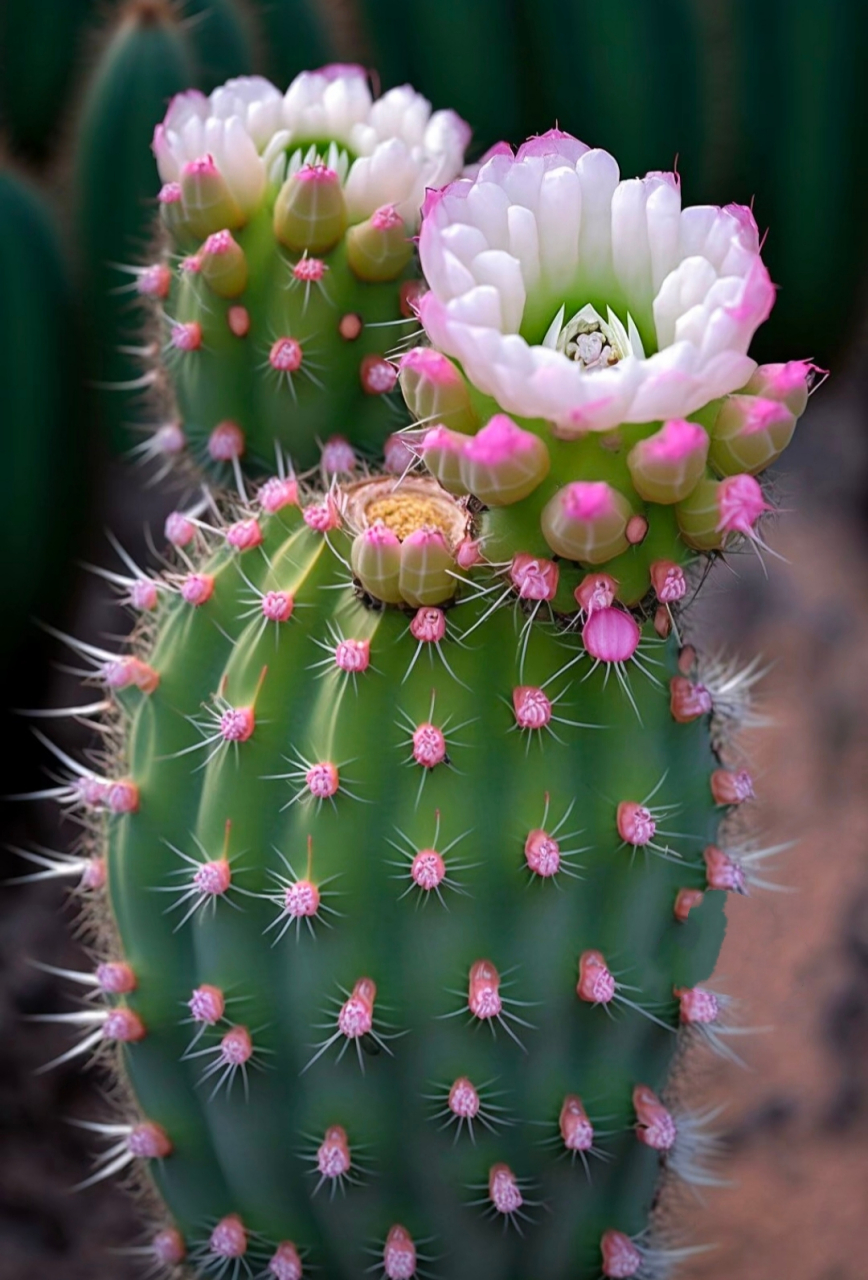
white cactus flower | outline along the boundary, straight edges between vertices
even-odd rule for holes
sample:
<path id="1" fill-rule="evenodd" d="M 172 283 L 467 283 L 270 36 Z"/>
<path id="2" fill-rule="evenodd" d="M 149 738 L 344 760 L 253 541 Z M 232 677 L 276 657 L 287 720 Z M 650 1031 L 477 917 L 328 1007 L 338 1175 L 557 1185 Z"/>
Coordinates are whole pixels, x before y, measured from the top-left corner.
<path id="1" fill-rule="evenodd" d="M 420 240 L 421 263 L 430 288 L 420 303 L 420 316 L 433 346 L 460 361 L 469 380 L 510 414 L 549 420 L 565 438 L 610 429 L 621 423 L 685 417 L 716 398 L 743 387 L 757 366 L 746 354 L 754 331 L 769 316 L 775 292 L 761 258 L 758 231 L 750 209 L 740 206 L 682 208 L 678 175 L 658 172 L 622 181 L 615 158 L 557 130 L 526 142 L 517 152 L 499 143 L 472 174 L 427 197 Z"/>

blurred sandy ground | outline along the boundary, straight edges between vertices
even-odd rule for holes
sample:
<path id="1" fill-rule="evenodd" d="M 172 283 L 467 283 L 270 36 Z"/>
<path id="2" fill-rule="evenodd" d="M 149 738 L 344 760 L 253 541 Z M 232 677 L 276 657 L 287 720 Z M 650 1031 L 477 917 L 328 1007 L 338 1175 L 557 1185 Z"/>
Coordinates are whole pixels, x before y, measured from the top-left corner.
<path id="1" fill-rule="evenodd" d="M 757 824 L 771 842 L 798 841 L 778 862 L 777 877 L 793 891 L 731 901 L 728 934 L 718 972 L 718 988 L 737 998 L 744 1023 L 776 1028 L 743 1044 L 751 1070 L 738 1070 L 699 1052 L 689 1066 L 689 1095 L 694 1106 L 727 1101 L 722 1121 L 732 1153 L 726 1171 L 735 1185 L 671 1205 L 687 1238 L 718 1245 L 684 1269 L 684 1280 L 864 1280 L 868 1272 L 868 596 L 868 381 L 857 359 L 814 398 L 780 482 L 779 505 L 792 509 L 771 535 L 786 564 L 768 558 L 769 582 L 753 557 L 741 557 L 710 584 L 695 628 L 711 648 L 723 643 L 749 657 L 758 651 L 777 660 L 762 690 L 763 709 L 774 723 L 747 743 L 758 784 Z M 0 1280 L 126 1280 L 142 1271 L 111 1250 L 141 1238 L 134 1208 L 118 1188 L 107 1184 L 73 1197 L 67 1188 L 88 1174 L 91 1142 L 62 1117 L 99 1117 L 99 1076 L 73 1065 L 39 1077 L 34 1068 L 70 1044 L 64 1032 L 21 1024 L 23 1014 L 69 1006 L 55 982 L 26 964 L 27 955 L 73 967 L 81 960 L 59 920 L 60 890 L 34 888 L 0 893 L 0 1122 L 5 1133 L 0 1172 Z M 159 529 L 157 508 L 143 505 L 137 483 L 120 471 L 109 478 L 112 500 L 104 519 L 131 547 L 141 549 L 145 510 Z M 119 628 L 101 587 L 90 584 L 78 606 L 92 636 Z M 76 698 L 75 686 L 61 681 L 48 697 L 68 704 Z"/>

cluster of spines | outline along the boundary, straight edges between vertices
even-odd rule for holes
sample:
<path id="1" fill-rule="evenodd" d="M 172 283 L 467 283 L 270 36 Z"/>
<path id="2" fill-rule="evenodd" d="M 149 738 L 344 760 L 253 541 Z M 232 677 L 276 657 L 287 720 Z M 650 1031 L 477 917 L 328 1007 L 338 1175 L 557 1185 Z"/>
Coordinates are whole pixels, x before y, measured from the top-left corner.
<path id="1" fill-rule="evenodd" d="M 59 1017 L 85 1026 L 86 1038 L 63 1058 L 86 1052 L 102 1042 L 131 1043 L 146 1036 L 142 1020 L 118 999 L 136 987 L 136 977 L 124 962 L 113 958 L 102 963 L 94 974 L 67 975 L 109 998 L 103 1008 Z M 196 1049 L 201 1033 L 225 1020 L 225 995 L 204 985 L 191 995 L 189 1012 L 197 1030 L 189 1051 L 209 1058 L 206 1074 L 229 1089 L 239 1070 L 247 1087 L 247 1066 L 259 1066 L 253 1034 L 246 1026 L 228 1022 L 215 1045 Z M 101 777 L 61 755 L 75 776 L 51 791 L 60 801 L 99 812 L 130 813 L 138 806 L 138 793 L 132 780 Z M 153 610 L 164 593 L 177 591 L 189 606 L 198 607 L 214 593 L 214 577 L 198 571 L 153 580 L 127 561 L 128 575 L 112 575 L 127 604 Z M 518 1041 L 517 1027 L 530 1025 L 509 1009 L 496 966 L 486 959 L 472 965 L 459 1009 L 482 1023 L 499 1023 Z M 118 1139 L 90 1182 L 140 1159 L 165 1159 L 171 1152 L 171 1138 L 148 1120 L 99 1130 Z M 676 989 L 679 1024 L 731 1057 L 727 1042 L 726 1000 L 705 988 Z M 134 687 L 147 697 L 158 688 L 159 675 L 141 655 L 117 655 L 80 646 L 108 693 Z M 315 1055 L 342 1039 L 341 1052 L 353 1042 L 360 1055 L 362 1036 L 377 1036 L 374 1019 L 375 985 L 362 977 L 340 1005 L 336 1031 Z M 295 480 L 279 476 L 262 487 L 259 506 L 242 510 L 221 531 L 238 555 L 261 545 L 261 536 L 238 542 L 228 536 L 233 528 L 259 526 L 271 514 L 300 501 Z M 275 923 L 312 925 L 322 920 L 324 890 L 308 875 L 300 880 L 290 868 L 290 877 L 272 899 L 281 909 Z M 628 999 L 599 951 L 581 955 L 576 989 L 579 999 L 606 1007 L 619 998 L 658 1022 L 657 1016 Z M 226 848 L 220 858 L 180 856 L 195 865 L 183 898 L 195 910 L 228 894 L 233 880 Z M 540 828 L 528 833 L 524 853 L 531 877 L 570 873 L 569 856 L 557 838 L 563 822 L 546 831 L 547 811 Z M 646 799 L 620 801 L 612 824 L 626 846 L 653 850 L 661 812 L 649 807 Z M 746 891 L 751 854 L 710 845 L 703 854 L 708 888 Z M 670 1168 L 680 1171 L 673 1152 L 678 1125 L 654 1095 L 637 1106 L 639 1140 L 669 1155 Z M 458 1077 L 446 1093 L 448 1122 L 489 1124 L 505 1123 L 472 1082 Z M 672 716 L 681 723 L 715 712 L 714 677 L 703 682 L 682 674 L 672 679 Z M 490 1172 L 487 1203 L 517 1225 L 528 1198 L 509 1166 L 494 1165 Z M 255 730 L 255 708 L 217 705 L 214 731 L 203 744 L 243 743 Z M 410 868 L 411 886 L 427 897 L 448 882 L 448 867 L 434 837 L 432 849 L 415 851 Z M 253 1238 L 236 1215 L 216 1225 L 201 1260 L 244 1257 Z M 27 855 L 42 867 L 35 876 L 75 874 L 92 890 L 103 887 L 102 863 L 39 852 Z M 710 776 L 713 801 L 728 809 L 753 797 L 751 780 L 746 771 L 720 768 Z M 437 607 L 419 608 L 408 627 L 417 644 L 437 647 L 446 636 L 446 614 Z M 565 1097 L 558 1126 L 565 1151 L 591 1151 L 593 1138 L 586 1147 L 577 1135 L 586 1117 L 579 1097 Z M 606 575 L 589 576 L 576 600 L 588 620 L 615 608 Z M 305 760 L 304 785 L 315 800 L 332 799 L 340 787 L 335 764 Z M 353 1166 L 331 1175 L 349 1139 L 336 1129 L 317 1146 L 315 1161 L 321 1180 L 334 1177 L 333 1189 Z M 343 665 L 338 655 L 350 642 L 345 636 L 335 642 L 335 665 L 354 676 L 368 667 L 370 646 Z M 414 727 L 412 759 L 425 770 L 443 761 L 428 755 L 434 741 L 418 746 L 414 735 L 418 729 L 440 730 L 430 721 Z M 294 1245 L 284 1241 L 273 1255 L 272 1275 L 292 1275 Z M 701 900 L 702 890 L 687 887 L 679 892 L 672 908 L 679 921 Z M 182 1247 L 177 1233 L 167 1230 L 156 1237 L 153 1250 L 159 1259 Z M 284 600 L 283 616 L 267 613 L 265 595 L 259 599 L 265 623 L 287 621 L 292 611 L 291 596 Z M 612 1255 L 647 1258 L 638 1242 L 622 1243 Z M 680 1166 L 681 1175 L 700 1181 L 709 1176 L 685 1158 Z M 547 718 L 522 725 L 519 702 L 513 701 L 517 724 L 532 731 L 548 724 Z M 731 695 L 732 673 L 716 673 L 722 696 Z M 394 1257 L 400 1256 L 401 1226 L 389 1233 Z M 209 586 L 203 594 L 184 591 L 192 578 Z M 511 577 L 516 599 L 524 600 L 522 577 Z M 638 1267 L 633 1271 L 604 1271 L 608 1275 L 645 1275 Z M 687 670 L 695 655 L 686 650 L 681 661 Z M 406 1232 L 405 1254 L 415 1247 Z"/>

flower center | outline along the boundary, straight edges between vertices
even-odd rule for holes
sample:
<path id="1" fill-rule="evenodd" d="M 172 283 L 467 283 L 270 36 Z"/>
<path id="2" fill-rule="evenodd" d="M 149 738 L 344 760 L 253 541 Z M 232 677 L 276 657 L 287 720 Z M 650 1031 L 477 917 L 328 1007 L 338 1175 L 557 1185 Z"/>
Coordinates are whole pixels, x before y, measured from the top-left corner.
<path id="1" fill-rule="evenodd" d="M 589 372 L 608 368 L 630 355 L 644 357 L 641 340 L 632 318 L 628 315 L 626 328 L 610 307 L 606 319 L 589 302 L 564 323 L 566 308 L 564 303 L 554 318 L 542 343 L 557 350 Z"/>

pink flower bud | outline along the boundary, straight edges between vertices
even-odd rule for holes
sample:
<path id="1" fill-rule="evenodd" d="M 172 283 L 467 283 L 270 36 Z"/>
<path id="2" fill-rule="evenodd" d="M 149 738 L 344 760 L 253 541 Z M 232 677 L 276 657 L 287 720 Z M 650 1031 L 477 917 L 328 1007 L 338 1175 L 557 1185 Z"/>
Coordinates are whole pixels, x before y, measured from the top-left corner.
<path id="1" fill-rule="evenodd" d="M 713 797 L 716 803 L 720 805 L 737 805 L 755 798 L 751 775 L 746 770 L 732 771 L 721 768 L 714 771 L 711 775 L 710 784 Z"/>
<path id="2" fill-rule="evenodd" d="M 653 435 L 637 443 L 628 454 L 627 463 L 635 489 L 645 501 L 667 504 L 676 503 L 686 498 L 703 476 L 709 449 L 709 436 L 701 425 L 681 419 L 673 419 L 664 423 L 663 427 Z"/>
<path id="3" fill-rule="evenodd" d="M 180 182 L 183 204 L 184 219 L 188 228 L 195 235 L 202 239 L 223 228 L 236 229 L 243 225 L 245 216 L 234 198 L 226 181 L 211 155 L 205 155 L 185 164 L 182 169 Z"/>
<path id="4" fill-rule="evenodd" d="M 744 389 L 747 394 L 776 400 L 785 404 L 797 419 L 803 414 L 807 405 L 809 392 L 815 380 L 824 376 L 825 371 L 809 361 L 797 360 L 783 363 L 761 365 L 757 368 Z"/>
<path id="5" fill-rule="evenodd" d="M 676 563 L 666 560 L 656 560 L 650 566 L 650 574 L 652 585 L 661 604 L 671 604 L 681 600 L 687 593 L 687 582 L 682 568 Z"/>
<path id="6" fill-rule="evenodd" d="M 136 291 L 141 295 L 163 300 L 168 297 L 171 288 L 172 274 L 170 269 L 165 263 L 159 262 L 150 265 L 142 269 L 136 277 Z"/>
<path id="7" fill-rule="evenodd" d="M 421 528 L 414 531 L 402 542 L 400 554 L 399 586 L 402 599 L 413 606 L 437 605 L 451 598 L 455 593 L 457 583 L 455 575 L 456 561 L 440 529 Z"/>
<path id="8" fill-rule="evenodd" d="M 678 723 L 688 723 L 706 714 L 710 714 L 713 709 L 711 694 L 703 685 L 694 683 L 685 676 L 676 676 L 670 680 L 670 708 L 673 719 Z"/>
<path id="9" fill-rule="evenodd" d="M 495 414 L 477 435 L 466 438 L 463 450 L 459 456 L 460 476 L 465 489 L 488 506 L 506 506 L 520 501 L 535 490 L 548 473 L 550 466 L 549 452 L 544 442 L 536 435 L 520 428 L 506 414 Z"/>
<path id="10" fill-rule="evenodd" d="M 625 551 L 629 544 L 626 535 L 627 524 L 633 512 L 627 499 L 605 482 L 578 481 L 567 485 L 557 491 L 544 508 L 541 517 L 541 526 L 545 539 L 555 553 L 569 559 L 591 564 L 603 563 Z"/>
<path id="11" fill-rule="evenodd" d="M 458 367 L 445 356 L 431 348 L 417 346 L 402 356 L 399 365 L 401 389 L 408 408 L 415 420 L 421 423 L 439 421 L 454 431 L 470 434 L 476 430 L 479 420 L 472 406 L 468 386 Z"/>
<path id="12" fill-rule="evenodd" d="M 243 250 L 228 229 L 223 229 L 208 236 L 199 253 L 201 275 L 213 293 L 224 299 L 234 298 L 241 294 L 247 286 L 249 274 L 247 260 Z"/>
<path id="13" fill-rule="evenodd" d="M 285 181 L 275 203 L 273 222 L 275 235 L 279 241 L 294 253 L 307 253 L 314 256 L 322 256 L 336 246 L 343 236 L 347 226 L 347 211 L 340 179 L 337 173 L 323 164 L 305 165 Z"/>
<path id="14" fill-rule="evenodd" d="M 428 469 L 448 492 L 460 496 L 467 493 L 462 474 L 462 454 L 470 438 L 443 425 L 436 425 L 427 430 L 419 446 L 419 454 Z"/>
<path id="15" fill-rule="evenodd" d="M 374 524 L 357 536 L 352 544 L 351 561 L 353 571 L 367 593 L 375 599 L 386 603 L 397 604 L 403 602 L 399 582 L 401 559 L 401 544 L 396 534 L 384 524 Z"/>
<path id="16" fill-rule="evenodd" d="M 213 461 L 226 461 L 230 462 L 240 458 L 244 455 L 246 444 L 244 432 L 236 423 L 226 420 L 214 427 L 209 436 L 208 443 L 208 452 Z"/>
<path id="17" fill-rule="evenodd" d="M 714 424 L 709 458 L 717 471 L 725 475 L 741 473 L 757 474 L 776 461 L 790 442 L 795 428 L 796 416 L 784 401 L 742 394 L 729 396 L 724 400 Z"/>

